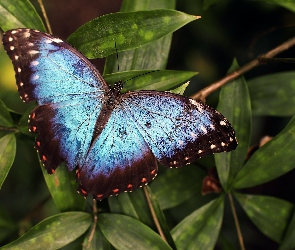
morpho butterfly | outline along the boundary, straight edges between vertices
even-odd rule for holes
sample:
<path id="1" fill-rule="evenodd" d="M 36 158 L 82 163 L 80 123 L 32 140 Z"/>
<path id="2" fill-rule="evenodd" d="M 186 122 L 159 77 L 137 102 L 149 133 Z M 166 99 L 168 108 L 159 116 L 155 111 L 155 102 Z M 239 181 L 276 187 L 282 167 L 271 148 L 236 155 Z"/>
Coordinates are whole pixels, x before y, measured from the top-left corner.
<path id="1" fill-rule="evenodd" d="M 82 54 L 65 42 L 56 37 L 36 30 L 26 29 L 15 29 L 6 32 L 3 36 L 4 48 L 13 62 L 19 94 L 24 102 L 37 100 L 38 106 L 30 113 L 29 126 L 31 132 L 37 132 L 36 145 L 40 158 L 48 173 L 52 174 L 61 162 L 65 161 L 69 171 L 76 169 L 76 174 L 79 184 L 78 191 L 84 196 L 91 192 L 94 198 L 99 200 L 123 192 L 134 190 L 150 182 L 157 175 L 157 159 L 163 166 L 177 168 L 190 163 L 203 156 L 214 153 L 234 150 L 237 145 L 234 131 L 228 120 L 217 111 L 201 102 L 168 92 L 144 91 L 120 93 L 123 85 L 119 82 L 112 87 L 108 86 L 96 68 Z"/>

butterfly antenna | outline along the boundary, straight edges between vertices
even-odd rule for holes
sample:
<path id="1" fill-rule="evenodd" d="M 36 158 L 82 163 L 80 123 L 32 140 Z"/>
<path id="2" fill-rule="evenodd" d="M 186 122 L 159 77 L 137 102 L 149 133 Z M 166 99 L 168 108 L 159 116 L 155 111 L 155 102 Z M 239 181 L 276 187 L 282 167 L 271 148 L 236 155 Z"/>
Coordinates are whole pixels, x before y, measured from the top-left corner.
<path id="1" fill-rule="evenodd" d="M 118 65 L 117 69 L 119 73 L 120 70 L 119 69 L 119 64 L 118 51 L 116 45 L 116 41 L 115 43 L 115 47 L 117 60 Z"/>

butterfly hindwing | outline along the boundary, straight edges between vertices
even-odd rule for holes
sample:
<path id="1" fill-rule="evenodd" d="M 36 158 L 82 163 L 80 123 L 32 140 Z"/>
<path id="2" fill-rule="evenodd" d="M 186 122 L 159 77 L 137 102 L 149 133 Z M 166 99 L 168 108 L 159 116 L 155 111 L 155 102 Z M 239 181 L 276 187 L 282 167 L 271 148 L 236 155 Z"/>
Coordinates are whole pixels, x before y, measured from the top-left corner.
<path id="1" fill-rule="evenodd" d="M 27 102 L 28 101 L 36 100 L 39 105 L 31 114 L 30 119 L 30 130 L 39 133 L 36 142 L 36 148 L 39 150 L 40 158 L 49 172 L 55 169 L 61 161 L 66 161 L 69 170 L 73 170 L 85 157 L 91 142 L 94 128 L 99 114 L 104 104 L 104 100 L 108 87 L 103 79 L 93 65 L 81 54 L 66 43 L 59 39 L 48 34 L 33 30 L 27 29 L 18 29 L 9 31 L 4 34 L 3 41 L 4 47 L 13 63 L 16 75 L 18 90 L 22 99 Z"/>
<path id="2" fill-rule="evenodd" d="M 135 125 L 146 141 L 155 156 L 164 166 L 171 167 L 180 167 L 192 162 L 199 158 L 209 154 L 233 150 L 237 147 L 234 131 L 227 119 L 217 111 L 210 107 L 199 101 L 195 101 L 186 97 L 167 92 L 147 91 L 140 91 L 138 92 L 130 92 L 122 95 L 122 104 L 125 108 L 129 118 L 133 120 Z"/>
<path id="3" fill-rule="evenodd" d="M 81 193 L 93 193 L 95 198 L 100 200 L 111 195 L 115 195 L 124 191 L 131 191 L 148 183 L 156 176 L 157 170 L 157 162 L 148 145 L 136 127 L 132 120 L 128 119 L 124 110 L 120 105 L 117 105 L 110 117 L 101 134 L 95 139 L 87 157 L 83 165 L 79 167 L 78 176 L 81 186 Z"/>

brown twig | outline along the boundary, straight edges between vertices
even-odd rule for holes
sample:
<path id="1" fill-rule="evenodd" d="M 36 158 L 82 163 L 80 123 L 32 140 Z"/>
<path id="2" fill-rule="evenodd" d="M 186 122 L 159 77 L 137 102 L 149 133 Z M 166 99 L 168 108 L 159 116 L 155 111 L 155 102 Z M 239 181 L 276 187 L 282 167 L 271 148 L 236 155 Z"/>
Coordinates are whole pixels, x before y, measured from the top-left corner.
<path id="1" fill-rule="evenodd" d="M 261 58 L 271 58 L 284 51 L 295 45 L 295 37 L 294 37 L 276 47 L 268 52 L 258 57 L 247 64 L 243 66 L 219 80 L 213 83 L 209 86 L 201 90 L 195 94 L 190 97 L 193 99 L 198 99 L 204 101 L 205 101 L 206 97 L 227 83 L 239 77 L 250 70 L 259 65 L 263 64 Z"/>
<path id="2" fill-rule="evenodd" d="M 49 20 L 46 13 L 43 2 L 41 1 L 43 0 L 38 0 L 38 2 L 40 6 L 45 22 L 49 33 L 52 34 L 52 30 L 50 25 Z"/>
<path id="3" fill-rule="evenodd" d="M 152 216 L 154 222 L 159 234 L 164 241 L 167 242 L 167 240 L 163 231 L 156 215 L 156 213 L 152 204 L 151 198 L 150 197 L 150 193 L 149 193 L 147 188 L 145 185 L 143 188 L 146 199 Z"/>
<path id="4" fill-rule="evenodd" d="M 244 243 L 243 238 L 240 227 L 237 215 L 234 204 L 233 199 L 231 193 L 229 193 L 229 198 L 230 204 L 234 219 L 237 231 L 238 237 L 240 244 L 241 250 L 245 250 L 245 246 Z"/>

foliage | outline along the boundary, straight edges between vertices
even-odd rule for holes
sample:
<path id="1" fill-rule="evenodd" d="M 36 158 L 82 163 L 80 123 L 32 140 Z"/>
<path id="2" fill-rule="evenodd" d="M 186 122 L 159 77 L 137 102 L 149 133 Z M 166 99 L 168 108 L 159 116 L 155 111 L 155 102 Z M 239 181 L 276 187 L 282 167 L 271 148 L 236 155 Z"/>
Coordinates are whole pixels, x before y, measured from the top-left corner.
<path id="1" fill-rule="evenodd" d="M 271 240 L 271 246 L 278 246 L 282 249 L 295 249 L 294 232 L 294 201 L 280 194 L 276 197 L 259 193 L 261 185 L 271 181 L 274 189 L 279 178 L 295 168 L 293 152 L 295 147 L 294 88 L 294 71 L 271 74 L 264 74 L 249 80 L 242 75 L 221 88 L 217 109 L 228 118 L 235 129 L 239 144 L 237 150 L 227 153 L 222 153 L 202 159 L 191 165 L 180 169 L 165 169 L 160 167 L 159 175 L 149 186 L 131 193 L 124 193 L 97 203 L 98 211 L 90 199 L 85 200 L 75 192 L 77 184 L 73 173 L 69 173 L 62 164 L 53 175 L 48 175 L 41 166 L 44 176 L 42 177 L 36 154 L 33 149 L 34 138 L 27 130 L 27 119 L 32 106 L 16 102 L 17 92 L 3 85 L 13 81 L 12 70 L 5 70 L 1 81 L 0 108 L 0 198 L 0 244 L 5 245 L 2 249 L 55 249 L 63 247 L 71 249 L 80 249 L 81 245 L 86 249 L 198 249 L 212 249 L 217 245 L 224 249 L 236 249 L 239 236 L 240 245 L 253 246 L 250 238 L 243 234 L 249 226 L 253 226 Z M 198 74 L 193 70 L 187 71 L 165 70 L 172 39 L 172 32 L 193 21 L 189 26 L 199 22 L 196 17 L 179 11 L 175 11 L 175 2 L 170 0 L 156 1 L 157 0 L 143 1 L 125 0 L 122 4 L 121 13 L 110 14 L 95 18 L 82 26 L 69 36 L 68 41 L 90 58 L 107 57 L 104 69 L 105 77 L 110 84 L 121 79 L 124 83 L 124 91 L 143 89 L 169 90 L 176 88 L 176 92 L 183 91 L 187 85 L 181 85 L 188 79 Z M 0 25 L 3 31 L 20 27 L 25 27 L 45 30 L 42 20 L 32 4 L 27 0 L 0 0 Z M 266 116 L 285 116 L 289 123 L 269 141 L 253 150 L 252 141 L 256 142 L 260 139 L 254 128 L 256 119 L 253 115 Z M 202 196 L 201 192 L 202 182 L 208 169 L 215 164 L 219 178 L 216 180 L 222 188 L 221 193 Z M 289 1 L 282 1 L 259 0 L 260 6 L 271 8 L 282 6 L 290 10 L 289 15 L 294 15 L 295 5 Z M 220 4 L 233 4 L 229 1 L 204 0 L 202 6 L 206 14 L 214 11 L 214 7 Z M 234 218 L 238 228 L 228 226 L 226 219 L 228 213 L 235 215 L 237 210 L 238 216 Z M 238 69 L 239 65 L 232 54 L 232 64 L 228 69 L 228 73 Z M 10 63 L 1 50 L 0 63 Z M 234 233 L 236 229 L 239 234 L 226 235 L 226 229 Z M 240 221 L 242 234 L 240 236 L 238 222 Z M 199 12 L 192 7 L 191 12 Z M 186 3 L 193 5 L 191 0 Z M 231 202 L 234 196 L 236 202 Z M 229 209 L 229 202 L 233 210 Z"/>

